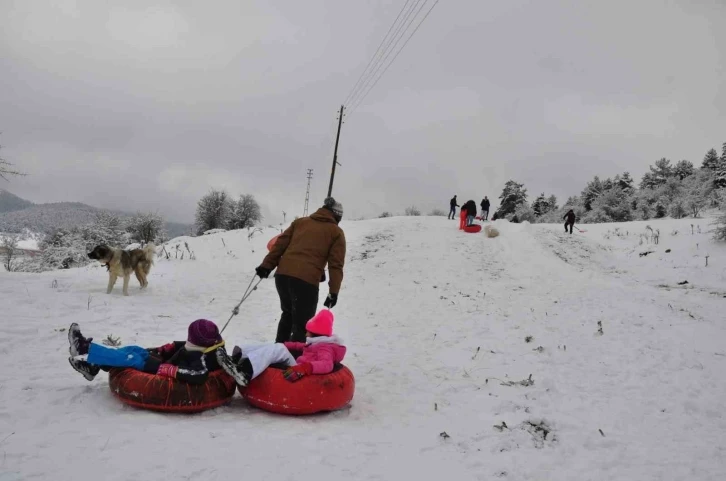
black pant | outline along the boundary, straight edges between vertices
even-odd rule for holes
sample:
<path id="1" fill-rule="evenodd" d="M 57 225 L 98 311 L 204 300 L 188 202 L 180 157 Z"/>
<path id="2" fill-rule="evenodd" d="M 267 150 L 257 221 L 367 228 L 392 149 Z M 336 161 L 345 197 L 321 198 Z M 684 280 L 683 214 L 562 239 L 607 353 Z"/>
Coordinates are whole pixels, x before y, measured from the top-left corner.
<path id="1" fill-rule="evenodd" d="M 455 206 L 451 206 L 450 209 L 450 211 L 448 217 L 450 219 L 454 219 L 455 217 L 456 210 Z"/>
<path id="2" fill-rule="evenodd" d="M 482 216 L 483 220 L 488 220 L 489 211 L 487 210 L 483 210 L 482 212 Z"/>
<path id="3" fill-rule="evenodd" d="M 568 221 L 566 221 L 565 226 L 565 232 L 568 232 L 568 225 L 569 227 L 569 233 L 572 234 L 574 223 L 575 222 L 571 223 Z"/>
<path id="4" fill-rule="evenodd" d="M 306 336 L 306 324 L 316 313 L 319 291 L 318 287 L 296 278 L 283 275 L 275 275 L 275 282 L 281 305 L 282 313 L 279 323 L 275 342 L 285 342 L 289 341 L 300 342 L 305 342 Z"/>

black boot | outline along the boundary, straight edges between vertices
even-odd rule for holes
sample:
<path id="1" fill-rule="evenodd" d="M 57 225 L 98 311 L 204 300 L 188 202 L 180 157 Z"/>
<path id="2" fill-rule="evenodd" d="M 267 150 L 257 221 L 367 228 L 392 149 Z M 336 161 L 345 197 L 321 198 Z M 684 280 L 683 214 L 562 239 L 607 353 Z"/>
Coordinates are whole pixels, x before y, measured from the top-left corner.
<path id="1" fill-rule="evenodd" d="M 219 364 L 225 372 L 234 378 L 237 384 L 243 387 L 247 386 L 251 377 L 241 365 L 234 362 L 224 349 L 217 349 L 216 356 Z M 244 358 L 243 362 L 246 361 L 249 365 L 249 360 Z M 241 356 L 241 349 L 240 354 Z"/>
<path id="2" fill-rule="evenodd" d="M 69 348 L 69 352 L 71 357 L 88 354 L 91 342 L 94 338 L 86 338 L 82 335 L 79 327 L 77 323 L 72 323 L 69 328 L 68 332 Z"/>
<path id="3" fill-rule="evenodd" d="M 100 370 L 99 366 L 93 365 L 84 360 L 76 359 L 70 357 L 69 362 L 74 369 L 78 372 L 82 374 L 88 381 L 92 381 L 99 372 Z"/>

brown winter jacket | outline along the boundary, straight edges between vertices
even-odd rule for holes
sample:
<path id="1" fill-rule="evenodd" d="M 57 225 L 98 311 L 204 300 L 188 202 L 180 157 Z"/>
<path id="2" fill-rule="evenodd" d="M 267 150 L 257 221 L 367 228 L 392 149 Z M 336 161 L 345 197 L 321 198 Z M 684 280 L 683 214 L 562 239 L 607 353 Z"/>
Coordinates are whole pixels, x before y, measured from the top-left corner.
<path id="1" fill-rule="evenodd" d="M 291 276 L 317 286 L 324 274 L 324 268 L 327 262 L 330 277 L 329 284 L 329 292 L 337 294 L 340 289 L 343 278 L 343 271 L 346 249 L 346 243 L 343 231 L 337 224 L 332 212 L 324 208 L 320 208 L 310 216 L 293 221 L 289 228 L 282 233 L 275 243 L 273 248 L 260 265 L 271 270 L 277 267 L 276 274 Z"/>

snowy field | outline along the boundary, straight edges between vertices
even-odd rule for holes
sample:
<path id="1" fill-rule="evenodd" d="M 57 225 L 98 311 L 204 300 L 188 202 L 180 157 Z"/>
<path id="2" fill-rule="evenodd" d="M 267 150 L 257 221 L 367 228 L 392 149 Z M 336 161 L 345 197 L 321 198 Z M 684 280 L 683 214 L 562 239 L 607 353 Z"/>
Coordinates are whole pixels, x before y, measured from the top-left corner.
<path id="1" fill-rule="evenodd" d="M 103 372 L 90 384 L 69 367 L 66 329 L 72 321 L 99 341 L 107 335 L 120 336 L 123 343 L 151 346 L 185 338 L 188 322 L 205 317 L 224 324 L 266 251 L 264 245 L 277 232 L 269 228 L 249 241 L 246 230 L 175 240 L 167 248 L 187 241 L 197 259 L 157 259 L 146 292 L 132 278 L 130 298 L 121 296 L 120 281 L 111 296 L 105 294 L 107 275 L 101 266 L 39 274 L 0 273 L 2 320 L 0 324 L 0 479 L 108 480 L 185 479 L 224 480 L 240 479 L 301 480 L 381 479 L 466 480 L 726 480 L 726 247 L 710 240 L 710 220 L 671 220 L 583 226 L 588 232 L 565 236 L 562 226 L 495 223 L 502 235 L 494 239 L 458 231 L 455 222 L 442 218 L 396 218 L 342 223 L 348 239 L 346 274 L 336 312 L 336 330 L 349 347 L 346 363 L 356 375 L 356 394 L 350 408 L 335 413 L 297 418 L 269 414 L 248 406 L 237 394 L 231 405 L 196 415 L 164 415 L 126 407 L 111 395 Z M 225 333 L 228 344 L 274 339 L 279 308 L 273 281 L 268 280 L 245 302 Z M 643 237 L 647 224 L 661 231 L 658 246 Z M 321 305 L 328 288 L 321 285 Z"/>

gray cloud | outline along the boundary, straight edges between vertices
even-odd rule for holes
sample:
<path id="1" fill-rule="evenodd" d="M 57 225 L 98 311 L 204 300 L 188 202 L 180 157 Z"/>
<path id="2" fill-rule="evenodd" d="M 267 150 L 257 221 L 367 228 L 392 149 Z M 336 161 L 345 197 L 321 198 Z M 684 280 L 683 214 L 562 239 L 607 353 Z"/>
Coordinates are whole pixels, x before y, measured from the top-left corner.
<path id="1" fill-rule="evenodd" d="M 197 199 L 211 188 L 226 188 L 231 194 L 252 193 L 262 202 L 270 222 L 278 222 L 283 210 L 293 215 L 302 213 L 307 168 L 315 169 L 312 204 L 320 204 L 327 190 L 336 112 L 404 2 L 214 2 L 213 7 L 197 2 L 127 2 L 115 6 L 93 1 L 18 2 L 0 2 L 0 126 L 4 157 L 31 174 L 8 185 L 11 191 L 35 201 L 77 200 L 106 207 L 159 210 L 172 220 L 191 221 Z M 542 191 L 563 197 L 576 194 L 592 175 L 610 176 L 627 169 L 638 178 L 653 161 L 663 156 L 699 162 L 706 150 L 726 140 L 723 124 L 726 91 L 723 87 L 726 8 L 717 2 L 659 1 L 578 2 L 566 0 L 539 2 L 521 0 L 506 2 L 441 2 L 385 76 L 344 125 L 334 194 L 345 204 L 347 217 L 369 216 L 415 204 L 426 210 L 445 206 L 453 192 L 464 198 L 497 197 L 509 177 L 525 183 L 532 196 Z"/>

